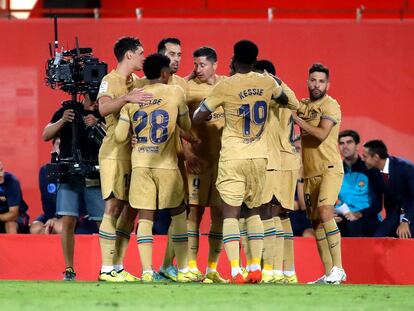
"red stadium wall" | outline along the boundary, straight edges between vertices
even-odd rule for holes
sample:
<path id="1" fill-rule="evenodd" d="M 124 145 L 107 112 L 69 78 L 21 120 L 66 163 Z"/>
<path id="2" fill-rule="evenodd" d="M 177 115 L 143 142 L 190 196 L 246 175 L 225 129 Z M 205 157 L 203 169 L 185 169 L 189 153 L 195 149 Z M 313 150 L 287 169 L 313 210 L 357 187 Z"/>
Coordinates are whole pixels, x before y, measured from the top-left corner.
<path id="1" fill-rule="evenodd" d="M 344 266 L 348 275 L 348 283 L 357 284 L 414 284 L 414 240 L 343 238 L 342 251 Z M 0 279 L 27 280 L 60 280 L 65 266 L 61 249 L 59 235 L 4 235 L 0 236 Z M 77 235 L 76 239 L 75 256 L 75 266 L 78 276 L 78 280 L 92 281 L 97 279 L 100 266 L 100 249 L 97 235 Z M 295 266 L 300 282 L 305 283 L 321 276 L 324 272 L 317 253 L 316 243 L 313 238 L 295 238 Z M 135 236 L 132 235 L 124 265 L 128 271 L 137 275 L 141 275 L 138 253 Z M 154 266 L 157 270 L 162 263 L 166 241 L 165 236 L 157 236 L 155 239 L 153 256 Z M 202 271 L 205 271 L 207 256 L 207 237 L 202 237 L 200 242 L 199 267 Z M 224 250 L 218 268 L 225 277 L 229 277 L 230 269 Z"/>
<path id="2" fill-rule="evenodd" d="M 211 45 L 217 49 L 219 57 L 219 74 L 227 74 L 233 43 L 242 38 L 254 40 L 260 46 L 260 57 L 271 59 L 277 65 L 278 73 L 296 92 L 299 98 L 307 95 L 306 85 L 307 69 L 311 63 L 318 61 L 328 65 L 332 72 L 330 94 L 341 103 L 343 117 L 342 128 L 354 128 L 360 131 L 363 140 L 382 137 L 388 145 L 391 153 L 413 159 L 414 149 L 414 125 L 412 121 L 414 110 L 411 100 L 414 89 L 414 59 L 411 54 L 414 49 L 414 21 L 367 21 L 359 23 L 352 21 L 275 21 L 270 23 L 263 20 L 149 20 L 140 21 L 123 19 L 89 20 L 60 19 L 59 24 L 59 40 L 66 48 L 74 46 L 74 37 L 78 35 L 81 46 L 93 47 L 96 56 L 108 63 L 111 69 L 115 64 L 112 49 L 114 41 L 122 35 L 134 35 L 142 40 L 147 54 L 154 52 L 158 41 L 163 37 L 176 36 L 182 40 L 183 58 L 179 74 L 186 75 L 192 70 L 192 50 L 203 45 Z M 1 117 L 0 144 L 0 158 L 5 164 L 7 170 L 13 172 L 21 181 L 32 219 L 40 213 L 40 200 L 37 177 L 39 167 L 49 160 L 50 143 L 44 143 L 41 139 L 42 130 L 49 121 L 54 111 L 58 109 L 61 101 L 70 97 L 62 92 L 52 90 L 44 85 L 44 65 L 49 56 L 48 45 L 53 39 L 53 22 L 46 19 L 38 20 L 34 19 L 27 21 L 0 21 L 0 37 L 3 41 L 0 56 L 0 113 Z"/>

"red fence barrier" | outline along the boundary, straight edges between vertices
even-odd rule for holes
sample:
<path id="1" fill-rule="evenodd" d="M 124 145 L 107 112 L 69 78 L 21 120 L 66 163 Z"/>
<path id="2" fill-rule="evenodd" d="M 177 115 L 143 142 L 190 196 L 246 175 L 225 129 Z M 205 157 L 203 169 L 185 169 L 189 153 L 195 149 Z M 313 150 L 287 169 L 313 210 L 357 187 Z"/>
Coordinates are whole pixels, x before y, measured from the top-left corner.
<path id="1" fill-rule="evenodd" d="M 348 283 L 357 284 L 414 284 L 414 240 L 400 240 L 388 238 L 342 238 L 342 252 L 344 267 L 348 275 Z M 0 279 L 27 280 L 60 280 L 65 266 L 60 244 L 60 237 L 56 235 L 4 235 L 0 236 Z M 97 235 L 77 235 L 76 239 L 75 256 L 75 267 L 79 280 L 92 281 L 97 279 L 100 267 L 100 251 Z M 300 282 L 305 283 L 320 277 L 323 273 L 323 268 L 317 253 L 316 243 L 313 238 L 295 238 L 295 266 Z M 128 271 L 137 275 L 141 274 L 135 234 L 132 235 L 126 257 L 125 266 Z M 155 236 L 153 258 L 155 270 L 161 265 L 164 254 L 166 240 L 165 236 Z M 199 268 L 204 272 L 208 253 L 207 246 L 207 237 L 200 237 Z M 230 270 L 224 250 L 223 250 L 218 269 L 224 276 L 229 277 Z"/>
<path id="2" fill-rule="evenodd" d="M 218 73 L 227 74 L 233 43 L 240 39 L 253 39 L 260 48 L 260 58 L 267 58 L 275 62 L 279 74 L 291 87 L 299 97 L 307 96 L 306 82 L 308 65 L 316 61 L 324 63 L 331 68 L 331 86 L 329 93 L 340 102 L 342 110 L 342 128 L 353 128 L 359 131 L 363 141 L 374 138 L 383 138 L 392 154 L 413 158 L 414 150 L 414 132 L 412 96 L 414 92 L 414 59 L 411 54 L 414 49 L 414 22 L 370 21 L 358 23 L 351 21 L 296 21 L 272 22 L 253 20 L 152 20 L 141 21 L 122 19 L 90 20 L 84 19 L 61 19 L 59 23 L 59 41 L 67 48 L 74 48 L 74 37 L 78 36 L 81 47 L 92 47 L 96 56 L 109 64 L 112 69 L 116 62 L 112 51 L 114 41 L 123 35 L 134 35 L 142 40 L 146 54 L 154 52 L 160 39 L 167 36 L 174 36 L 181 39 L 183 52 L 182 64 L 178 74 L 185 76 L 192 71 L 192 51 L 203 45 L 210 45 L 217 49 L 219 60 Z M 53 20 L 42 19 L 25 21 L 0 21 L 0 36 L 3 44 L 0 53 L 0 114 L 2 118 L 0 133 L 0 159 L 4 162 L 6 170 L 14 173 L 21 181 L 32 219 L 40 213 L 40 201 L 37 178 L 39 167 L 49 160 L 50 144 L 41 141 L 41 132 L 63 100 L 70 97 L 59 91 L 53 91 L 44 85 L 45 63 L 49 55 L 48 42 L 53 41 Z"/>

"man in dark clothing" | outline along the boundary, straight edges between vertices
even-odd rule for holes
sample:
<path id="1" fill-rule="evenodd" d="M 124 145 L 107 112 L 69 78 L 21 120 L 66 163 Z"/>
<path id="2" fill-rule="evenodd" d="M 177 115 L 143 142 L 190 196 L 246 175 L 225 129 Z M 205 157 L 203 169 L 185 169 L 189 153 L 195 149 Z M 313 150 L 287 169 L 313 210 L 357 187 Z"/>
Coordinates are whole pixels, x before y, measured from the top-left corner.
<path id="1" fill-rule="evenodd" d="M 3 164 L 0 160 L 0 233 L 27 233 L 28 229 L 29 217 L 26 213 L 28 208 L 22 197 L 22 193 L 19 181 L 15 176 L 8 172 L 5 172 Z"/>
<path id="2" fill-rule="evenodd" d="M 414 163 L 399 157 L 389 156 L 387 148 L 383 141 L 379 140 L 372 140 L 364 144 L 363 159 L 368 168 L 373 170 L 374 175 L 373 184 L 373 188 L 380 200 L 383 198 L 386 214 L 386 218 L 379 226 L 374 235 L 376 237 L 387 237 L 385 236 L 404 238 L 411 238 L 414 228 Z"/>

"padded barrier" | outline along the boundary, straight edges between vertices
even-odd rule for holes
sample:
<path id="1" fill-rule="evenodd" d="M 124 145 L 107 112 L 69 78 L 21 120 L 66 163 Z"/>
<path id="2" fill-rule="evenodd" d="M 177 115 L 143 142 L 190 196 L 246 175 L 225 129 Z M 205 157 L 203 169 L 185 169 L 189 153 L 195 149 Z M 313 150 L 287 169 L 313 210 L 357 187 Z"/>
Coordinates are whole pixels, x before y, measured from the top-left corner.
<path id="1" fill-rule="evenodd" d="M 342 238 L 342 247 L 344 267 L 348 275 L 348 283 L 357 284 L 414 284 L 414 239 L 402 240 L 387 238 Z M 0 279 L 9 280 L 60 280 L 65 266 L 60 244 L 60 237 L 56 235 L 4 235 L 0 236 Z M 97 235 L 77 235 L 76 239 L 75 254 L 75 268 L 78 280 L 93 281 L 97 279 L 101 261 L 99 244 Z M 318 256 L 315 240 L 311 238 L 295 238 L 295 264 L 300 283 L 305 283 L 320 277 L 323 273 L 323 268 Z M 132 234 L 125 262 L 125 268 L 130 272 L 140 276 L 140 266 L 136 240 L 136 236 Z M 154 240 L 153 262 L 156 269 L 161 265 L 166 242 L 166 236 L 156 236 Z M 204 273 L 206 264 L 208 251 L 207 247 L 208 241 L 204 235 L 200 240 L 199 267 Z M 230 269 L 224 250 L 223 250 L 219 264 L 218 269 L 225 277 L 229 277 Z"/>

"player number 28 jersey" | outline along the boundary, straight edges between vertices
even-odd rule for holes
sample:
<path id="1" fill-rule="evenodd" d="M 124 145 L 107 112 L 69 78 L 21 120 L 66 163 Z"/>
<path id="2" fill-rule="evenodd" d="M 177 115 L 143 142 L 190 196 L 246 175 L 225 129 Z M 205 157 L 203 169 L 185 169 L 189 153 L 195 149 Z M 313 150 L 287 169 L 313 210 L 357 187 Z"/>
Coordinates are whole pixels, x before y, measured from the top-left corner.
<path id="1" fill-rule="evenodd" d="M 183 91 L 181 87 L 167 85 L 158 83 L 151 85 L 144 86 L 145 91 L 152 93 L 154 97 L 146 104 L 139 105 L 130 103 L 121 108 L 120 121 L 115 131 L 116 139 L 121 141 L 126 138 L 131 125 L 133 131 L 137 138 L 138 143 L 134 146 L 131 157 L 132 167 L 141 167 L 171 169 L 177 169 L 176 135 L 179 135 L 176 131 L 177 118 L 181 127 L 185 130 L 190 129 L 190 121 Z"/>

